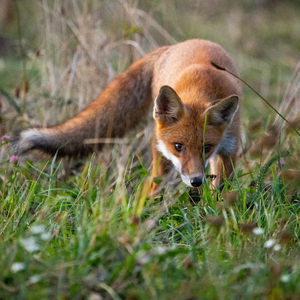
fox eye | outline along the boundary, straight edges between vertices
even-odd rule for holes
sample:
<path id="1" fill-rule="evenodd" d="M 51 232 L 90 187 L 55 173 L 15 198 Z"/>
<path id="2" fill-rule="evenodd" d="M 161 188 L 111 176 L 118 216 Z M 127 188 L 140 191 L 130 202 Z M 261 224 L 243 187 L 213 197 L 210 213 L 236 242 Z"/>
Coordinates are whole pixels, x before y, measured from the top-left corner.
<path id="1" fill-rule="evenodd" d="M 180 143 L 176 143 L 175 142 L 174 147 L 177 152 L 181 152 L 183 149 L 183 145 Z"/>
<path id="2" fill-rule="evenodd" d="M 204 147 L 205 154 L 209 153 L 209 152 L 211 149 L 211 145 L 210 144 L 206 144 Z"/>

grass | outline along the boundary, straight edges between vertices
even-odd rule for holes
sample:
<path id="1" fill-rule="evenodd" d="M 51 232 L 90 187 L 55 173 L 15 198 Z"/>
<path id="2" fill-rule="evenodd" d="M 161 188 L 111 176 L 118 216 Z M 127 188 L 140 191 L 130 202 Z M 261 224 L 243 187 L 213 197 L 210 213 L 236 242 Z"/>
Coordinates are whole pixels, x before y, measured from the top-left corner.
<path id="1" fill-rule="evenodd" d="M 10 164 L 9 142 L 2 141 L 0 152 L 0 299 L 7 299 L 227 299 L 300 299 L 299 216 L 299 137 L 251 91 L 245 87 L 243 110 L 243 131 L 238 161 L 230 190 L 225 190 L 217 202 L 216 191 L 211 192 L 207 181 L 200 203 L 196 207 L 190 206 L 187 187 L 176 178 L 167 186 L 163 201 L 148 198 L 147 190 L 151 167 L 150 141 L 153 124 L 143 124 L 130 134 L 127 143 L 105 148 L 101 154 L 78 162 L 50 158 L 38 162 L 31 156 Z M 110 80 L 141 56 L 141 50 L 146 53 L 159 46 L 190 38 L 206 38 L 219 43 L 231 54 L 239 69 L 241 77 L 257 90 L 299 130 L 299 71 L 296 67 L 298 58 L 299 42 L 297 38 L 299 5 L 292 1 L 270 5 L 245 1 L 236 2 L 218 1 L 207 4 L 196 1 L 76 1 L 58 1 L 35 1 L 35 6 L 28 6 L 25 1 L 18 1 L 19 6 L 23 46 L 26 51 L 26 89 L 23 89 L 22 58 L 17 52 L 0 58 L 0 90 L 5 91 L 0 99 L 2 105 L 0 129 L 1 134 L 8 134 L 20 127 L 57 124 L 75 114 L 100 93 Z M 14 30 L 14 15 L 1 35 L 14 40 L 19 37 Z M 24 116 L 17 113 L 16 106 L 21 108 L 24 100 L 26 104 Z"/>

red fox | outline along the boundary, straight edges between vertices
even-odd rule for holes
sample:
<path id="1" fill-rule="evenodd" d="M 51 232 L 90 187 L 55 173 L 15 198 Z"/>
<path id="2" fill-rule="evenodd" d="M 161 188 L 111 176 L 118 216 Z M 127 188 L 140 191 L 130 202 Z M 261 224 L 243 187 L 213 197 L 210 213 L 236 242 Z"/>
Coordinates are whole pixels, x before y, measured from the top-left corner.
<path id="1" fill-rule="evenodd" d="M 205 175 L 204 170 L 209 161 L 212 174 L 217 175 L 214 184 L 218 187 L 223 181 L 223 176 L 230 177 L 235 164 L 240 132 L 240 111 L 241 85 L 233 76 L 214 67 L 213 64 L 221 66 L 234 74 L 238 74 L 233 63 L 226 51 L 219 45 L 209 41 L 194 39 L 173 45 L 159 48 L 133 64 L 127 71 L 120 75 L 104 90 L 102 94 L 83 111 L 73 118 L 60 125 L 49 128 L 33 128 L 22 131 L 15 135 L 12 144 L 14 154 L 23 154 L 31 150 L 38 149 L 47 153 L 54 154 L 58 151 L 58 155 L 63 156 L 83 155 L 92 152 L 93 148 L 84 143 L 84 140 L 92 138 L 110 138 L 121 137 L 138 123 L 147 113 L 154 100 L 153 116 L 156 123 L 152 146 L 154 167 L 160 159 L 159 165 L 153 169 L 153 176 L 159 176 L 166 175 L 171 169 L 173 165 L 179 172 L 184 183 L 191 187 L 198 187 L 203 183 Z M 159 187 L 153 184 L 152 192 Z"/>

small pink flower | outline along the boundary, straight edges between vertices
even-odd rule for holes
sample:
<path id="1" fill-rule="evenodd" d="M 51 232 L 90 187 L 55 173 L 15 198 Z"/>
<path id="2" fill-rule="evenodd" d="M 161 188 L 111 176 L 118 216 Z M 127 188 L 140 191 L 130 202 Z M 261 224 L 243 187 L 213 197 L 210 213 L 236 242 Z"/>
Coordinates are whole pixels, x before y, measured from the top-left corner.
<path id="1" fill-rule="evenodd" d="M 281 166 L 284 166 L 285 164 L 285 162 L 282 158 L 281 162 Z M 279 165 L 279 161 L 277 161 L 277 165 Z"/>
<path id="2" fill-rule="evenodd" d="M 14 155 L 13 154 L 10 158 L 9 162 L 12 163 L 17 162 L 19 158 L 18 156 Z"/>
<path id="3" fill-rule="evenodd" d="M 5 135 L 1 137 L 1 140 L 4 142 L 10 140 L 10 136 L 6 135 Z"/>

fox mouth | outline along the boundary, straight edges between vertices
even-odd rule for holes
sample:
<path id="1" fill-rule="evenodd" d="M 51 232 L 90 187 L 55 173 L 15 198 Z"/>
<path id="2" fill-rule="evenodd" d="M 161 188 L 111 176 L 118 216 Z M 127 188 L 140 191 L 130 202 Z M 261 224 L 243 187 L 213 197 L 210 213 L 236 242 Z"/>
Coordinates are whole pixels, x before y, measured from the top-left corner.
<path id="1" fill-rule="evenodd" d="M 190 203 L 192 206 L 198 206 L 196 205 L 200 202 L 201 198 L 201 194 L 203 193 L 196 188 L 191 188 L 189 193 L 189 197 Z"/>
<path id="2" fill-rule="evenodd" d="M 193 187 L 189 185 L 187 185 L 191 187 L 189 192 L 189 196 L 190 204 L 193 206 L 198 206 L 196 205 L 200 202 L 201 198 L 203 192 L 201 187 Z M 217 176 L 213 174 L 204 175 L 206 176 L 202 178 L 207 178 L 214 180 Z M 204 183 L 204 179 L 203 180 Z"/>

